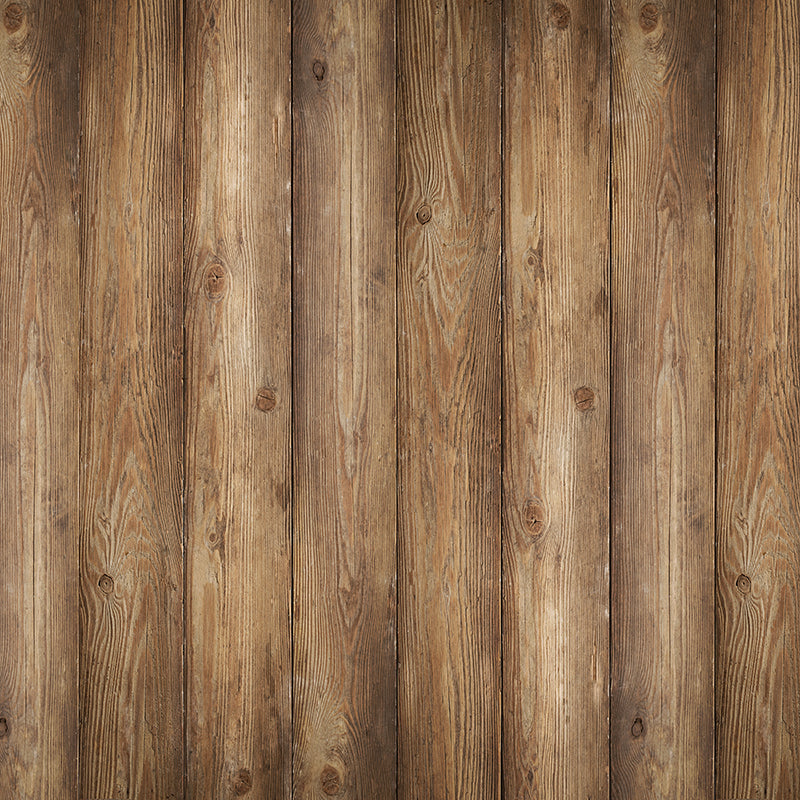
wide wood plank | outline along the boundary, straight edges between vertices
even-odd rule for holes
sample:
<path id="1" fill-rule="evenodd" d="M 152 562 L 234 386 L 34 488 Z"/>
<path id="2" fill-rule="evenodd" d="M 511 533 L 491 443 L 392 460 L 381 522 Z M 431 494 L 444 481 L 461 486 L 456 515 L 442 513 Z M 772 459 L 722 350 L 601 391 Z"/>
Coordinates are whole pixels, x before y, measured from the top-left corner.
<path id="1" fill-rule="evenodd" d="M 291 533 L 291 217 L 290 10 L 288 0 L 271 3 L 212 0 L 187 4 L 185 27 L 186 79 L 185 143 L 186 240 L 186 396 L 187 692 L 188 797 L 232 797 L 252 792 L 254 797 L 289 798 L 291 783 L 291 641 L 290 637 Z"/>
<path id="2" fill-rule="evenodd" d="M 296 0 L 293 5 L 294 255 L 294 794 L 295 798 L 391 798 L 395 794 L 396 724 L 395 576 L 396 572 L 395 291 L 394 3 L 387 0 L 342 0 L 327 5 L 311 0 Z"/>
<path id="3" fill-rule="evenodd" d="M 79 274 L 77 206 L 78 122 L 78 4 L 72 0 L 6 4 L 0 10 L 0 410 L 0 552 L 3 558 L 0 585 L 0 796 L 22 800 L 75 798 L 77 792 L 78 660 L 79 379 Z"/>
<path id="4" fill-rule="evenodd" d="M 800 151 L 800 7 L 795 0 L 774 0 L 753 4 L 736 0 L 721 0 L 719 6 L 718 327 L 718 403 L 717 568 L 717 797 L 781 799 L 800 796 L 800 425 L 800 248 L 800 173 L 797 162 Z"/>
<path id="5" fill-rule="evenodd" d="M 398 123 L 399 493 L 399 797 L 417 800 L 450 798 L 482 800 L 500 796 L 500 690 L 501 332 L 500 323 L 502 6 L 500 2 L 401 0 L 398 5 Z"/>
<path id="6" fill-rule="evenodd" d="M 713 791 L 714 716 L 713 711 L 714 413 L 714 93 L 715 8 L 713 0 L 669 0 L 659 3 L 612 0 L 612 462 L 611 626 L 612 630 L 611 793 L 615 800 L 644 797 L 711 798 Z"/>
<path id="7" fill-rule="evenodd" d="M 182 236 L 182 4 L 174 0 L 115 1 L 87 0 L 82 28 L 81 68 L 82 180 L 83 403 L 82 407 L 81 654 L 81 798 L 183 798 L 183 582 L 182 525 L 183 395 Z"/>
<path id="8" fill-rule="evenodd" d="M 566 5 L 539 0 L 507 0 L 506 15 L 504 166 L 504 496 L 503 593 L 504 795 L 509 798 L 608 798 L 608 519 L 609 439 L 608 304 L 609 4 L 583 0 Z"/>

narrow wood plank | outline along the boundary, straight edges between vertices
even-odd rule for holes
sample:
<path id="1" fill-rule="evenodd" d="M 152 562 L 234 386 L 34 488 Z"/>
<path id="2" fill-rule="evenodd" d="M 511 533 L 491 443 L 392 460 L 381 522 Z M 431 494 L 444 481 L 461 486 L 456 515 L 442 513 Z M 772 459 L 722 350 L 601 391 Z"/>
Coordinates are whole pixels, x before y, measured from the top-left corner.
<path id="1" fill-rule="evenodd" d="M 711 798 L 713 790 L 714 719 L 713 704 L 714 424 L 714 93 L 715 9 L 713 0 L 669 0 L 659 3 L 612 0 L 612 475 L 611 624 L 612 628 L 611 793 L 615 800 L 634 797 Z"/>
<path id="2" fill-rule="evenodd" d="M 80 550 L 81 598 L 81 798 L 183 798 L 183 704 L 182 427 L 183 330 L 182 307 L 182 12 L 178 0 L 121 0 L 112 4 L 87 0 L 82 28 L 81 101 L 82 137 L 82 215 L 84 390 L 82 409 L 82 524 Z"/>
<path id="3" fill-rule="evenodd" d="M 504 244 L 504 496 L 503 593 L 504 795 L 510 798 L 608 798 L 608 661 L 609 429 L 608 227 L 609 83 L 609 4 L 590 0 L 554 4 L 544 0 L 508 0 L 505 5 Z"/>
<path id="4" fill-rule="evenodd" d="M 500 438 L 501 357 L 500 326 L 502 4 L 498 2 L 403 0 L 399 3 L 398 182 L 400 535 L 399 598 L 399 797 L 417 800 L 451 798 L 488 800 L 500 792 L 500 610 L 501 536 Z"/>
<path id="5" fill-rule="evenodd" d="M 340 0 L 331 4 L 296 0 L 293 12 L 294 167 L 294 602 L 294 795 L 298 798 L 389 798 L 395 795 L 396 729 L 395 577 L 396 573 L 395 288 L 394 3 L 387 0 Z"/>
<path id="6" fill-rule="evenodd" d="M 717 569 L 717 797 L 779 799 L 800 796 L 800 426 L 800 244 L 800 223 L 798 154 L 800 150 L 800 97 L 796 80 L 800 70 L 800 7 L 795 0 L 773 0 L 755 5 L 737 0 L 721 0 L 719 7 L 718 202 L 718 391 L 719 403 Z"/>
<path id="7" fill-rule="evenodd" d="M 187 757 L 188 797 L 229 797 L 252 793 L 254 797 L 289 798 L 291 785 L 291 544 L 290 540 L 291 492 L 291 221 L 290 10 L 288 0 L 269 3 L 210 0 L 187 5 L 185 27 L 186 79 L 185 142 L 186 237 L 185 241 L 186 341 Z"/>
<path id="8" fill-rule="evenodd" d="M 5 4 L 0 11 L 0 300 L 0 549 L 4 566 L 0 586 L 0 795 L 11 798 L 56 800 L 77 795 L 78 664 L 79 372 L 79 273 L 77 209 L 78 119 L 78 7 L 75 1 L 35 2 Z"/>

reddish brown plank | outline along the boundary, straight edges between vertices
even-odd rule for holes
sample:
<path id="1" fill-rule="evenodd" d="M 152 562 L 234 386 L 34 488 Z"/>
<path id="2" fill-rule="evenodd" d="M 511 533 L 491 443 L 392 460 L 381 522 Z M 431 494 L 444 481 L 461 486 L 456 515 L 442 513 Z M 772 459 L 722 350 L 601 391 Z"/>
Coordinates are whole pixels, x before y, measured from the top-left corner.
<path id="1" fill-rule="evenodd" d="M 500 448 L 501 345 L 500 310 L 502 6 L 500 2 L 404 0 L 398 4 L 398 127 L 399 489 L 399 797 L 410 800 L 442 799 L 481 800 L 500 796 L 500 685 L 501 461 Z"/>
<path id="2" fill-rule="evenodd" d="M 291 574 L 290 520 L 291 512 L 291 215 L 290 10 L 288 0 L 270 3 L 206 0 L 186 5 L 185 38 L 186 68 L 185 156 L 186 234 L 186 338 L 187 758 L 187 796 L 289 798 L 291 784 L 291 649 L 290 608 Z"/>
<path id="3" fill-rule="evenodd" d="M 168 800 L 183 798 L 183 557 L 182 534 L 183 389 L 182 238 L 182 4 L 176 0 L 115 1 L 85 0 L 81 50 L 82 196 L 83 396 L 82 401 L 81 658 L 80 797 Z"/>
<path id="4" fill-rule="evenodd" d="M 395 575 L 396 571 L 395 288 L 394 3 L 387 0 L 344 0 L 330 4 L 299 0 L 293 3 L 294 259 L 294 797 L 391 798 L 395 792 L 396 714 Z"/>
<path id="5" fill-rule="evenodd" d="M 35 2 L 4 4 L 0 11 L 0 328 L 0 550 L 3 566 L 0 582 L 0 795 L 7 798 L 60 800 L 77 795 L 78 671 L 78 600 L 77 533 L 79 514 L 79 262 L 77 209 L 78 123 L 78 6 L 73 1 Z"/>
<path id="6" fill-rule="evenodd" d="M 713 709 L 714 419 L 714 0 L 669 0 L 659 3 L 612 0 L 612 258 L 611 281 L 612 335 L 612 470 L 611 616 L 612 636 L 611 734 L 611 796 L 617 800 L 648 797 L 710 799 L 713 795 L 714 714 Z"/>
<path id="7" fill-rule="evenodd" d="M 609 4 L 582 0 L 565 5 L 539 0 L 506 0 L 505 13 L 504 240 L 504 489 L 503 730 L 504 796 L 511 798 L 608 798 L 608 561 L 609 401 L 608 230 L 609 82 Z"/>

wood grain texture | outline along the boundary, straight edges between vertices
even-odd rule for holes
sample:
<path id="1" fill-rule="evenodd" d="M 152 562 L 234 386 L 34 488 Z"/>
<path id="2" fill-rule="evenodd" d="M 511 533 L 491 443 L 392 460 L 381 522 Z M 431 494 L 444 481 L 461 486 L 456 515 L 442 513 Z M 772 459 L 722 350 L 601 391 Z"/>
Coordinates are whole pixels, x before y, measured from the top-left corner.
<path id="1" fill-rule="evenodd" d="M 396 731 L 396 534 L 395 203 L 394 3 L 387 0 L 345 0 L 332 4 L 295 0 L 293 14 L 294 162 L 294 794 L 295 798 L 389 798 L 395 795 Z"/>
<path id="2" fill-rule="evenodd" d="M 800 426 L 800 316 L 799 192 L 800 112 L 797 77 L 800 72 L 800 7 L 795 0 L 772 0 L 759 4 L 722 0 L 719 4 L 718 310 L 717 640 L 717 798 L 781 798 L 800 797 Z"/>
<path id="3" fill-rule="evenodd" d="M 188 797 L 289 797 L 291 788 L 291 457 L 291 217 L 290 2 L 246 3 L 211 0 L 186 5 L 185 36 L 186 356 L 187 725 Z"/>
<path id="4" fill-rule="evenodd" d="M 0 796 L 22 800 L 59 800 L 77 795 L 78 663 L 78 580 L 77 555 L 79 456 L 79 284 L 77 200 L 78 128 L 78 7 L 74 1 L 6 3 L 0 10 L 0 410 L 0 551 L 4 567 L 0 581 Z"/>
<path id="5" fill-rule="evenodd" d="M 87 0 L 82 28 L 81 97 L 82 143 L 82 291 L 84 360 L 82 417 L 81 646 L 81 798 L 183 798 L 183 553 L 182 542 L 183 379 L 182 252 L 182 12 L 177 0 L 121 0 L 112 4 Z"/>
<path id="6" fill-rule="evenodd" d="M 502 5 L 498 2 L 403 0 L 398 4 L 398 123 L 399 493 L 399 794 L 400 798 L 482 800 L 500 796 L 500 742 L 501 404 L 501 332 L 500 321 Z"/>
<path id="7" fill-rule="evenodd" d="M 711 700 L 713 689 L 714 442 L 714 2 L 674 0 L 657 4 L 612 0 L 612 483 L 611 624 L 612 628 L 611 793 L 615 800 L 634 797 L 711 798 L 713 793 L 714 715 Z"/>
<path id="8" fill-rule="evenodd" d="M 538 0 L 507 0 L 505 5 L 504 314 L 503 696 L 503 785 L 506 798 L 608 798 L 608 614 L 609 348 L 608 307 L 609 4 L 587 0 L 564 5 Z"/>

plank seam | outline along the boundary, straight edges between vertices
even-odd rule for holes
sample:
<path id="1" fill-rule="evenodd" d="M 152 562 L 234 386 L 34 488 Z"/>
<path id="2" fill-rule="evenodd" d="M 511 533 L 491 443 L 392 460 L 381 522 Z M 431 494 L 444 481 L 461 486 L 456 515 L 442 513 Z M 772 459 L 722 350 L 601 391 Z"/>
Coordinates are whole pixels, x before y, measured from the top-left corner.
<path id="1" fill-rule="evenodd" d="M 714 71 L 714 272 L 714 441 L 713 446 L 714 456 L 714 472 L 712 497 L 713 519 L 713 574 L 714 586 L 713 641 L 711 677 L 714 718 L 713 732 L 714 742 L 711 750 L 712 766 L 712 787 L 711 794 L 714 799 L 717 795 L 717 748 L 716 743 L 717 733 L 717 688 L 716 684 L 717 654 L 717 634 L 716 593 L 718 569 L 718 506 L 717 502 L 719 451 L 718 443 L 719 411 L 717 396 L 719 381 L 718 350 L 719 337 L 718 332 L 718 274 L 719 210 L 718 183 L 719 96 L 718 89 L 719 11 L 718 4 L 715 0 Z"/>
<path id="2" fill-rule="evenodd" d="M 610 800 L 612 791 L 613 747 L 613 708 L 612 699 L 614 652 L 613 627 L 613 549 L 614 529 L 613 508 L 614 486 L 614 428 L 615 410 L 614 406 L 615 364 L 613 341 L 613 321 L 614 305 L 612 301 L 613 289 L 613 219 L 612 182 L 614 135 L 613 103 L 614 89 L 613 12 L 613 0 L 607 1 L 607 41 L 609 65 L 608 69 L 609 87 L 607 104 L 608 122 L 607 185 L 608 228 L 607 239 L 608 246 L 607 265 L 607 292 L 608 400 L 609 404 L 608 419 L 608 533 L 608 671 L 606 680 L 607 700 L 607 747 L 608 751 L 607 796 Z"/>
<path id="3" fill-rule="evenodd" d="M 500 456 L 500 506 L 499 523 L 500 545 L 500 580 L 499 584 L 500 604 L 499 617 L 500 641 L 499 688 L 500 693 L 499 778 L 500 797 L 505 798 L 504 746 L 505 740 L 505 714 L 504 676 L 505 626 L 504 611 L 505 601 L 504 586 L 505 500 L 505 409 L 506 405 L 505 388 L 505 287 L 506 221 L 505 217 L 506 199 L 505 189 L 506 99 L 506 0 L 501 0 L 501 8 L 500 99 L 500 203 L 501 207 L 500 224 L 500 326 Z"/>
<path id="4" fill-rule="evenodd" d="M 182 307 L 181 311 L 183 355 L 182 371 L 183 387 L 182 395 L 183 405 L 181 419 L 182 431 L 183 470 L 181 476 L 182 568 L 183 587 L 182 606 L 183 638 L 182 646 L 183 670 L 183 702 L 182 727 L 183 749 L 183 799 L 188 800 L 188 780 L 189 728 L 188 723 L 189 701 L 188 632 L 189 631 L 187 593 L 189 589 L 188 574 L 188 532 L 186 498 L 187 478 L 186 474 L 187 426 L 187 388 L 188 384 L 187 365 L 186 299 L 185 290 L 188 271 L 186 260 L 186 171 L 185 167 L 186 153 L 186 112 L 185 108 L 186 94 L 186 0 L 181 3 L 182 49 L 181 59 L 182 71 L 181 80 L 182 92 L 181 115 L 182 142 L 181 163 L 181 176 L 182 282 Z"/>

